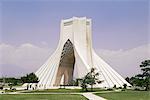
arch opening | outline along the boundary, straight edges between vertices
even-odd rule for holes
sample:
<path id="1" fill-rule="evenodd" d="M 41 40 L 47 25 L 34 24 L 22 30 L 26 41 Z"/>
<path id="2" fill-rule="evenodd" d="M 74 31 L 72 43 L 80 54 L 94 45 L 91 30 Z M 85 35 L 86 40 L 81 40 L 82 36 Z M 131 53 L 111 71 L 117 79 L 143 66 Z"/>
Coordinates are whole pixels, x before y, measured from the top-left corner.
<path id="1" fill-rule="evenodd" d="M 74 50 L 72 42 L 68 39 L 64 45 L 63 48 L 61 55 L 61 56 L 58 69 L 55 82 L 55 86 L 64 85 L 71 85 L 71 84 L 73 80 L 73 75 L 74 69 L 75 59 Z M 63 80 L 63 84 L 59 84 L 61 83 L 62 76 L 64 77 Z"/>

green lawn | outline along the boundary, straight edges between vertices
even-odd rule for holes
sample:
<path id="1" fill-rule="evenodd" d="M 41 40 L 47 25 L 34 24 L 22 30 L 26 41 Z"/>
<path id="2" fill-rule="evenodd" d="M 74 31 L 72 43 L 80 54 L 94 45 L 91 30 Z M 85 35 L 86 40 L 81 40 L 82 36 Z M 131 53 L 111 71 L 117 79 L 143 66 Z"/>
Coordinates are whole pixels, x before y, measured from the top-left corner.
<path id="1" fill-rule="evenodd" d="M 150 100 L 150 92 L 146 91 L 121 91 L 123 92 L 118 92 L 104 93 L 97 93 L 95 94 L 105 98 L 109 100 Z"/>
<path id="2" fill-rule="evenodd" d="M 84 91 L 82 91 L 82 89 L 47 89 L 47 90 L 33 90 L 33 91 L 27 91 L 23 93 L 79 93 L 79 92 L 84 92 Z M 97 87 L 96 89 L 93 89 L 93 91 L 99 92 L 98 91 L 106 91 L 102 89 L 98 89 Z M 89 91 L 89 92 L 91 92 Z M 90 90 L 90 89 L 89 89 Z"/>
<path id="3" fill-rule="evenodd" d="M 37 90 L 27 91 L 23 93 L 71 93 L 69 92 L 73 93 L 78 92 L 82 92 L 81 89 L 49 89 L 45 90 Z"/>
<path id="4" fill-rule="evenodd" d="M 81 95 L 71 94 L 2 94 L 4 95 L 0 95 L 0 100 L 88 100 L 86 98 Z"/>

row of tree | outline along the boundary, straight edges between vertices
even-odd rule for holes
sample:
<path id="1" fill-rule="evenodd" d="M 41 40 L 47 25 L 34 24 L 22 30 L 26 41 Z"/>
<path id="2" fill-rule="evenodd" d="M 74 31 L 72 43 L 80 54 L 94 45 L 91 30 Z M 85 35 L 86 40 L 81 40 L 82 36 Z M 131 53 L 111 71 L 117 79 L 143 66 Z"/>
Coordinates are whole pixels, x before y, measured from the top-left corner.
<path id="1" fill-rule="evenodd" d="M 141 73 L 136 75 L 130 78 L 128 77 L 127 76 L 126 81 L 127 81 L 133 86 L 135 86 L 143 88 L 146 90 L 150 90 L 150 60 L 146 60 L 142 62 L 141 63 L 140 67 L 141 69 Z"/>
<path id="2" fill-rule="evenodd" d="M 29 73 L 31 74 L 28 74 L 24 76 L 23 76 L 20 78 L 9 78 L 3 77 L 5 78 L 0 78 L 0 84 L 1 82 L 0 87 L 0 89 L 3 89 L 3 87 L 8 85 L 10 88 L 11 90 L 13 86 L 21 85 L 25 83 L 37 83 L 38 81 L 38 77 L 33 73 Z"/>
<path id="3" fill-rule="evenodd" d="M 19 85 L 23 82 L 21 80 L 17 78 L 10 77 L 8 78 L 0 78 L 0 82 L 3 83 L 10 83 L 14 86 Z"/>
<path id="4" fill-rule="evenodd" d="M 37 83 L 38 82 L 38 78 L 33 72 L 31 73 L 26 75 L 21 77 L 22 78 L 7 77 L 9 78 L 6 77 L 0 78 L 0 82 L 3 83 L 10 83 L 14 85 L 14 86 L 17 85 L 25 83 Z"/>

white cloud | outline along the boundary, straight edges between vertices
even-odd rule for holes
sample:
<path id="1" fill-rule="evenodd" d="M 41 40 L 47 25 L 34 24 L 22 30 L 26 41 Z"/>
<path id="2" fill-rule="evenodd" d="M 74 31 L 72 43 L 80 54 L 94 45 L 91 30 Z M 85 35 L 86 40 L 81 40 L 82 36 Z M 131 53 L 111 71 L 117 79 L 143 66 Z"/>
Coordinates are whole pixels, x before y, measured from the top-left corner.
<path id="1" fill-rule="evenodd" d="M 44 47 L 48 47 L 48 43 L 44 41 L 41 42 L 41 43 Z"/>
<path id="2" fill-rule="evenodd" d="M 17 70 L 21 68 L 23 70 L 19 70 L 24 73 L 25 73 L 34 71 L 39 68 L 50 55 L 53 50 L 52 50 L 49 48 L 47 48 L 39 47 L 29 43 L 25 43 L 27 44 L 23 44 L 19 46 L 18 47 L 6 44 L 0 44 L 0 53 L 1 59 L 0 64 L 2 72 L 1 70 L 1 72 L 8 75 L 8 76 L 11 75 L 17 75 L 15 76 L 19 75 L 19 73 L 13 72 L 9 72 L 12 68 L 9 68 L 13 66 L 17 67 L 15 69 Z M 8 72 L 6 72 L 7 70 Z"/>
<path id="3" fill-rule="evenodd" d="M 51 49 L 46 46 L 42 46 L 41 47 L 28 43 L 27 43 L 19 46 L 18 47 L 7 44 L 0 44 L 0 60 L 1 74 L 11 76 L 18 76 L 31 72 L 36 71 L 47 59 L 52 53 L 54 50 L 55 49 Z M 98 53 L 100 57 L 101 57 L 109 64 L 118 72 L 125 77 L 127 76 L 131 76 L 135 74 L 140 72 L 139 64 L 144 60 L 150 58 L 150 43 L 149 45 L 145 45 L 141 46 L 128 50 L 116 50 L 118 51 L 106 50 L 98 49 L 96 50 Z M 46 43 L 42 44 L 44 45 Z M 149 55 L 148 53 L 149 51 Z"/>
<path id="4" fill-rule="evenodd" d="M 146 59 L 150 59 L 150 44 L 141 46 L 128 50 L 120 50 L 116 51 L 108 50 L 101 50 L 103 49 L 96 50 L 100 57 L 101 57 L 108 63 L 118 72 L 125 77 L 128 76 L 132 76 L 138 73 L 140 73 L 140 68 L 139 66 L 141 62 L 142 61 Z"/>

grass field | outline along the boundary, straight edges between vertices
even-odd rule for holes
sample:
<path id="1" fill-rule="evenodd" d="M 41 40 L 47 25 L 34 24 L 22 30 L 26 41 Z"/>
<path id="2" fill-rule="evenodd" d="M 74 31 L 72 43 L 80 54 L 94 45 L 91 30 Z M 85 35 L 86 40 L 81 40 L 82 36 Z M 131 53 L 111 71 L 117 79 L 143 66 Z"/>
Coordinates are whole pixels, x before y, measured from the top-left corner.
<path id="1" fill-rule="evenodd" d="M 79 94 L 68 94 L 70 93 L 74 93 L 83 92 L 79 89 L 50 89 L 48 90 L 40 90 L 32 91 L 28 91 L 28 93 L 50 93 L 48 92 L 53 93 L 61 93 L 59 94 L 1 94 L 0 96 L 0 100 L 88 100 L 85 97 Z M 123 91 L 117 92 L 113 91 L 108 93 L 94 93 L 97 95 L 105 98 L 109 100 L 150 100 L 150 90 L 149 92 L 147 91 L 141 91 L 125 90 L 127 91 Z M 103 90 L 97 89 L 97 91 L 105 91 Z M 68 93 L 66 94 L 60 94 L 62 93 Z"/>
<path id="2" fill-rule="evenodd" d="M 27 91 L 23 93 L 78 93 L 81 92 L 81 93 L 85 91 L 82 91 L 82 89 L 48 89 L 48 90 L 33 90 L 33 91 Z M 96 88 L 96 89 L 93 89 L 93 91 L 99 92 L 98 91 L 106 91 L 102 89 Z M 90 90 L 90 89 L 89 90 Z M 90 91 L 89 91 L 90 92 Z"/>
<path id="3" fill-rule="evenodd" d="M 82 92 L 81 89 L 49 89 L 45 90 L 37 90 L 27 91 L 23 93 L 71 93 L 69 92 L 73 93 L 78 92 Z"/>
<path id="4" fill-rule="evenodd" d="M 96 95 L 103 97 L 109 100 L 150 100 L 150 92 L 146 91 L 121 91 L 123 92 L 118 92 L 104 93 L 96 93 Z"/>
<path id="5" fill-rule="evenodd" d="M 80 95 L 72 94 L 2 94 L 4 95 L 0 95 L 0 100 L 87 100 L 84 96 Z"/>

